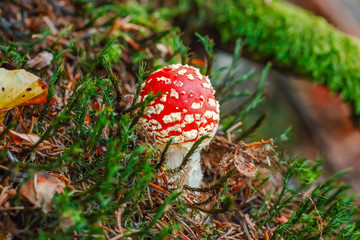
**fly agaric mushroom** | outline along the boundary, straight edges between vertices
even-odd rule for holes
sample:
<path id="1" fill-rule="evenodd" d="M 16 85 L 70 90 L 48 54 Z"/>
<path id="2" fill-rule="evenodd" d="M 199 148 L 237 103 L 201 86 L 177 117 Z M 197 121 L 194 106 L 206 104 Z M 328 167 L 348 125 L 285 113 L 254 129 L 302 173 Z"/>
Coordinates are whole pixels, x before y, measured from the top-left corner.
<path id="1" fill-rule="evenodd" d="M 185 65 L 175 64 L 163 68 L 151 74 L 142 86 L 139 102 L 143 101 L 150 92 L 154 94 L 161 93 L 161 96 L 154 100 L 146 107 L 145 112 L 141 119 L 141 123 L 148 135 L 154 139 L 156 144 L 160 149 L 164 149 L 168 141 L 172 138 L 172 143 L 169 148 L 165 165 L 171 170 L 180 166 L 184 157 L 198 139 L 204 135 L 214 136 L 218 127 L 219 121 L 219 105 L 214 96 L 214 91 L 208 77 L 202 75 L 198 69 Z M 197 150 L 191 157 L 188 166 L 194 165 L 188 174 L 187 185 L 198 188 L 201 184 L 202 176 L 200 159 L 200 150 L 210 142 L 211 138 L 207 138 L 201 144 Z"/>

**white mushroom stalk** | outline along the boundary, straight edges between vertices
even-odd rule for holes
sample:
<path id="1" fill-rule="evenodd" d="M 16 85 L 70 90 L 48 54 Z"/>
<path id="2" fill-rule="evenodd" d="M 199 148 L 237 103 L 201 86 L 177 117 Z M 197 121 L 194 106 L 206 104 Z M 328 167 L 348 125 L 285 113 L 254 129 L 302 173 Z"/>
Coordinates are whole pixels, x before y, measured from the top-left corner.
<path id="1" fill-rule="evenodd" d="M 201 165 L 200 160 L 201 159 L 200 150 L 196 150 L 192 155 L 188 163 L 188 166 L 192 168 L 190 170 L 187 174 L 187 178 L 186 182 L 189 186 L 194 187 L 200 187 L 201 185 L 202 180 L 203 176 L 201 169 Z M 167 156 L 168 156 L 168 161 L 166 162 L 166 166 L 170 169 L 174 169 L 180 166 L 185 156 L 189 150 L 189 149 L 185 148 L 180 149 L 170 149 Z M 172 180 L 176 180 L 181 175 L 180 173 L 174 176 L 175 179 L 170 179 L 170 181 Z"/>
<path id="2" fill-rule="evenodd" d="M 146 108 L 141 120 L 142 125 L 149 136 L 155 140 L 155 144 L 161 149 L 165 148 L 167 142 L 172 138 L 173 140 L 169 148 L 165 164 L 168 169 L 174 169 L 180 166 L 185 156 L 197 140 L 205 135 L 214 136 L 218 127 L 219 121 L 219 105 L 214 96 L 214 91 L 208 78 L 202 75 L 198 69 L 185 65 L 175 64 L 163 68 L 150 75 L 142 87 L 140 94 L 140 101 L 143 101 L 150 92 L 157 93 L 161 93 L 162 95 L 150 103 Z M 197 150 L 192 156 L 184 169 L 192 167 L 187 176 L 185 183 L 192 187 L 201 187 L 202 177 L 200 157 L 200 150 L 210 142 L 211 138 L 206 138 L 200 145 Z M 177 180 L 183 174 L 180 173 L 169 181 Z"/>

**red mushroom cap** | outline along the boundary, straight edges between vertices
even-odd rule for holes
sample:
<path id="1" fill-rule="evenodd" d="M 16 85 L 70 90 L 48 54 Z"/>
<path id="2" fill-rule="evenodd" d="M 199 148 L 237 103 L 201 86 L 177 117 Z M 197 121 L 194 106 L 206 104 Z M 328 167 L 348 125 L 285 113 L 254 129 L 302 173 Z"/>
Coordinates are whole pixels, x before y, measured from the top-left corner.
<path id="1" fill-rule="evenodd" d="M 185 65 L 175 64 L 163 68 L 151 74 L 143 85 L 140 94 L 140 101 L 143 101 L 150 92 L 154 94 L 161 92 L 163 94 L 146 107 L 144 115 L 142 117 L 141 122 L 144 128 L 149 135 L 154 137 L 157 145 L 164 146 L 172 136 L 174 144 L 189 147 L 198 139 L 204 135 L 214 136 L 219 123 L 219 105 L 214 96 L 214 91 L 208 78 L 202 75 L 198 69 Z M 204 141 L 202 145 L 208 144 L 210 140 Z"/>

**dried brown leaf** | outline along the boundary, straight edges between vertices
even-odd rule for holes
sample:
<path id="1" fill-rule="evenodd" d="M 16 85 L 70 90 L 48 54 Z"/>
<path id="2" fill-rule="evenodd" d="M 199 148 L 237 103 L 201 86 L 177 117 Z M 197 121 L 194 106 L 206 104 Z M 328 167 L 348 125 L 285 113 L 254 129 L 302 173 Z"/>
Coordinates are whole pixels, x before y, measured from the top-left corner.
<path id="1" fill-rule="evenodd" d="M 257 169 L 257 167 L 253 164 L 253 160 L 248 158 L 242 150 L 236 150 L 235 152 L 227 154 L 222 159 L 220 165 L 223 173 L 224 172 L 225 173 L 232 169 L 234 165 L 238 171 L 242 176 L 249 177 L 254 177 L 256 173 Z"/>
<path id="2" fill-rule="evenodd" d="M 33 146 L 41 139 L 38 135 L 31 133 L 26 134 L 17 132 L 12 130 L 9 130 L 8 136 L 11 137 L 14 144 L 21 146 L 25 146 L 30 147 L 28 146 Z M 55 148 L 59 148 L 59 146 L 53 144 L 48 141 L 44 140 L 43 142 L 39 144 L 36 148 L 36 150 L 47 150 Z M 0 134 L 5 128 L 5 126 L 0 124 Z"/>
<path id="3" fill-rule="evenodd" d="M 51 202 L 56 192 L 57 193 L 62 193 L 65 186 L 65 184 L 57 178 L 50 175 L 46 173 L 39 174 L 35 174 L 34 178 L 24 183 L 20 189 L 20 193 L 36 207 L 41 209 L 44 213 L 48 213 L 51 209 Z"/>
<path id="4" fill-rule="evenodd" d="M 51 53 L 44 51 L 40 53 L 36 56 L 36 57 L 31 60 L 30 59 L 27 63 L 30 68 L 34 68 L 38 70 L 39 70 L 50 65 L 52 60 L 53 60 L 53 56 Z"/>

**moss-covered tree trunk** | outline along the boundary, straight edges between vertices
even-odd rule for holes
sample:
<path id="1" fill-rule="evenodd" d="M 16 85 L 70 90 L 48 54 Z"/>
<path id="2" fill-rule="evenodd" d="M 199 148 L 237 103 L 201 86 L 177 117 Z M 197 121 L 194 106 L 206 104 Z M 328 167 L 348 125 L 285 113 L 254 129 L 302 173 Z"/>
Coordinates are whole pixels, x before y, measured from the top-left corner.
<path id="1" fill-rule="evenodd" d="M 342 97 L 353 105 L 356 114 L 360 114 L 360 41 L 337 30 L 321 18 L 316 17 L 301 9 L 277 0 L 270 1 L 260 0 L 215 0 L 211 1 L 196 1 L 197 6 L 188 10 L 197 12 L 197 19 L 203 25 L 217 29 L 224 44 L 230 43 L 240 37 L 244 43 L 244 50 L 252 59 L 260 61 L 272 61 L 275 67 L 288 69 L 314 80 L 325 84 L 333 91 L 340 93 Z M 195 19 L 187 18 L 192 21 Z"/>

